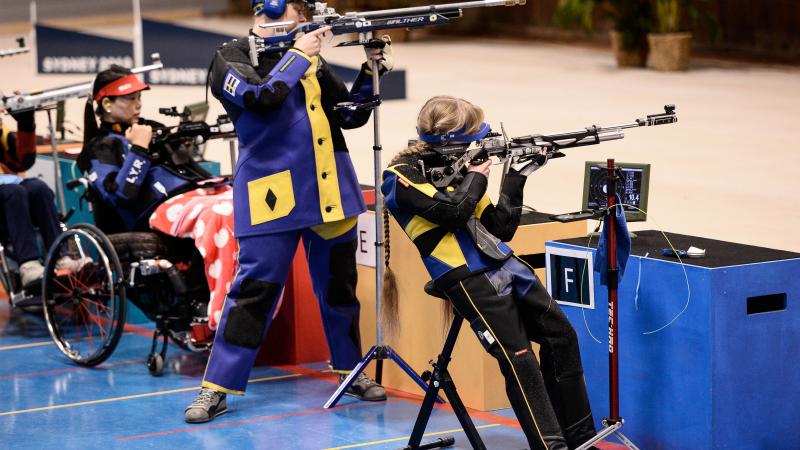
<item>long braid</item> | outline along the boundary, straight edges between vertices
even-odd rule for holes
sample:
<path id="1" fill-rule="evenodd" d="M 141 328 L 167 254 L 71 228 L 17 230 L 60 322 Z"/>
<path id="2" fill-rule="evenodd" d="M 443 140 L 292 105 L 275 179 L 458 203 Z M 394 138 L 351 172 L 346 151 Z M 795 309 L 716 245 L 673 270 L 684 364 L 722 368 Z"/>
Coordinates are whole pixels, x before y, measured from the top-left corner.
<path id="1" fill-rule="evenodd" d="M 400 327 L 399 322 L 399 315 L 398 298 L 399 294 L 396 277 L 390 265 L 390 234 L 389 211 L 384 202 L 383 215 L 385 265 L 382 294 L 381 313 L 384 330 L 388 336 L 392 336 L 398 332 Z M 390 161 L 389 166 L 395 165 L 399 159 L 408 156 L 418 153 L 427 148 L 427 144 L 420 142 L 401 151 Z"/>
<path id="2" fill-rule="evenodd" d="M 390 235 L 389 212 L 384 203 L 383 215 L 385 266 L 383 281 L 381 312 L 384 329 L 388 336 L 392 336 L 396 334 L 399 329 L 398 292 L 397 284 L 395 275 L 390 266 Z"/>

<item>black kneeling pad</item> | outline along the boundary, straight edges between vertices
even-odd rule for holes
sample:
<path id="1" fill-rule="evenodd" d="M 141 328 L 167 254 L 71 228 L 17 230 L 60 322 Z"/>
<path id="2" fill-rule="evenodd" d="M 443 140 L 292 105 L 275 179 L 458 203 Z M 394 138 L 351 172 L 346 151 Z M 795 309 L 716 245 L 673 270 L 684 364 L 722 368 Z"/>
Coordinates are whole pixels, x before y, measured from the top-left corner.
<path id="1" fill-rule="evenodd" d="M 238 297 L 234 299 L 235 305 L 230 308 L 224 330 L 223 336 L 226 342 L 243 347 L 257 349 L 262 341 L 267 322 L 267 315 L 271 310 L 276 301 L 281 286 L 279 284 L 249 279 L 244 279 L 241 284 Z"/>

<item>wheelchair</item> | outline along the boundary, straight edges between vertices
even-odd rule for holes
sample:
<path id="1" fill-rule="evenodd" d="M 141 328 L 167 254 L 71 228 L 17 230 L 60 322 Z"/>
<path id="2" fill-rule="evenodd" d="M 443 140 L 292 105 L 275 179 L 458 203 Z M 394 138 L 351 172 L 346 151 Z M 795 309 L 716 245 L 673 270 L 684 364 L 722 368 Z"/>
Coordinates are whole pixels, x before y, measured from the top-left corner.
<path id="1" fill-rule="evenodd" d="M 86 179 L 80 178 L 66 184 L 70 190 L 82 185 L 84 190 L 81 201 L 87 200 L 97 225 L 79 224 L 72 226 L 58 236 L 48 253 L 42 287 L 44 314 L 50 334 L 58 347 L 69 359 L 82 366 L 95 366 L 105 361 L 114 351 L 125 329 L 137 328 L 126 324 L 126 298 L 156 324 L 146 365 L 152 376 L 163 375 L 168 339 L 186 350 L 197 352 L 209 351 L 214 335 L 208 327 L 206 315 L 210 294 L 204 272 L 203 260 L 191 239 L 177 238 L 149 230 L 127 232 L 113 207 L 102 201 Z M 79 263 L 70 270 L 59 269 L 57 261 L 66 255 Z"/>

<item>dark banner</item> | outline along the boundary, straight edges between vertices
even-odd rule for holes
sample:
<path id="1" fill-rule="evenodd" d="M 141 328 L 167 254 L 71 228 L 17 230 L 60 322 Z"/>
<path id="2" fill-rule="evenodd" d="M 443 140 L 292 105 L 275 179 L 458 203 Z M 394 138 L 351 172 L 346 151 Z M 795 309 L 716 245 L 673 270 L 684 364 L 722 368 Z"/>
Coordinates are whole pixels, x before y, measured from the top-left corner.
<path id="1" fill-rule="evenodd" d="M 146 73 L 147 82 L 154 85 L 191 85 L 204 86 L 210 62 L 217 47 L 235 37 L 143 18 L 142 25 L 145 64 L 149 64 L 151 53 L 159 53 L 164 66 L 162 70 Z M 95 73 L 106 68 L 113 63 L 133 68 L 133 43 L 78 32 L 37 25 L 38 73 Z M 381 83 L 381 97 L 386 100 L 406 98 L 406 74 L 402 69 L 385 74 Z M 335 70 L 349 86 L 353 83 L 359 71 L 354 68 L 334 65 Z M 326 49 L 328 53 L 337 49 Z"/>
<path id="2" fill-rule="evenodd" d="M 205 85 L 208 69 L 214 52 L 221 44 L 235 37 L 143 18 L 142 23 L 144 54 L 148 55 L 155 52 L 160 53 L 164 66 L 163 70 L 147 73 L 148 83 L 166 85 Z"/>
<path id="3" fill-rule="evenodd" d="M 52 73 L 96 73 L 107 68 L 112 64 L 117 64 L 127 67 L 133 67 L 133 47 L 131 42 L 101 37 L 68 30 L 36 25 L 37 58 L 38 72 L 43 74 Z"/>

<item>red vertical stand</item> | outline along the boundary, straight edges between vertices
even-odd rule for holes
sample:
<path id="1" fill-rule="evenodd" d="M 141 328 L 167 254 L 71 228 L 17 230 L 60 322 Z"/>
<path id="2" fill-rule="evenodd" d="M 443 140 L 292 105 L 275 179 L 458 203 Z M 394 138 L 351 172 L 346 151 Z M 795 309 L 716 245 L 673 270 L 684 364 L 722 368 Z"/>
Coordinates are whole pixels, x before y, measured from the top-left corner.
<path id="1" fill-rule="evenodd" d="M 609 375 L 609 407 L 610 415 L 607 421 L 612 424 L 620 421 L 619 410 L 619 365 L 618 350 L 619 346 L 618 337 L 618 273 L 616 249 L 616 177 L 614 159 L 610 158 L 607 161 L 607 196 L 608 213 L 606 217 L 608 224 L 608 259 L 607 263 L 608 271 L 607 276 L 608 298 Z"/>
<path id="2" fill-rule="evenodd" d="M 607 263 L 608 321 L 609 385 L 609 417 L 603 419 L 604 428 L 594 437 L 580 446 L 575 450 L 588 450 L 596 443 L 604 440 L 607 436 L 614 435 L 630 450 L 640 450 L 630 440 L 619 431 L 624 422 L 619 413 L 619 363 L 618 316 L 618 297 L 619 269 L 617 263 L 616 208 L 616 195 L 617 177 L 613 158 L 609 158 L 606 165 L 607 173 L 606 186 L 607 198 L 606 225 L 608 230 L 606 235 L 608 248 Z"/>

